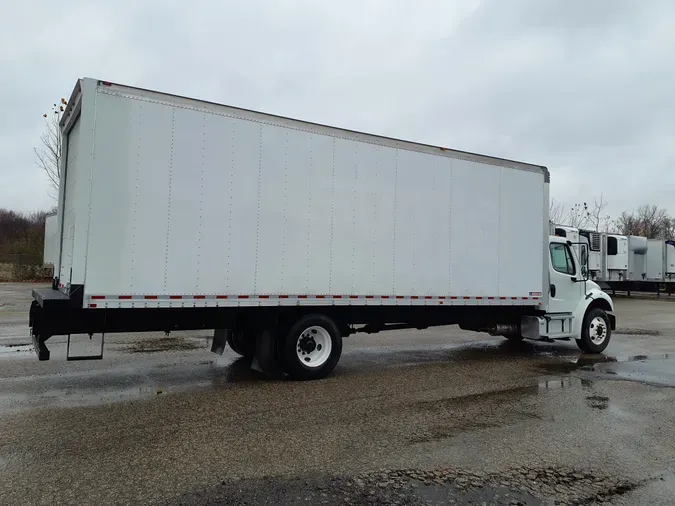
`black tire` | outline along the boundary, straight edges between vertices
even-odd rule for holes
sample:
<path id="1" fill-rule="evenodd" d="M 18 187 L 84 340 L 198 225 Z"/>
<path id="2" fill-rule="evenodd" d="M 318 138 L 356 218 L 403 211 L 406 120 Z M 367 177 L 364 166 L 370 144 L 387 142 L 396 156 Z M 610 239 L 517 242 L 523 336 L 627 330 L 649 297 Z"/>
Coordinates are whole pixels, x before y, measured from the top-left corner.
<path id="1" fill-rule="evenodd" d="M 576 340 L 578 347 L 583 351 L 587 353 L 602 353 L 608 345 L 611 337 L 611 327 L 609 319 L 604 310 L 597 308 L 593 308 L 587 312 L 583 319 L 581 333 L 581 338 Z"/>
<path id="2" fill-rule="evenodd" d="M 292 325 L 284 337 L 281 359 L 285 370 L 293 379 L 303 381 L 321 379 L 327 376 L 334 368 L 340 359 L 342 348 L 342 338 L 336 323 L 327 316 L 319 314 L 311 314 L 302 317 Z M 315 366 L 311 362 L 316 355 Z M 326 351 L 327 344 L 330 343 L 330 349 Z M 320 353 L 323 348 L 324 354 Z"/>
<path id="3" fill-rule="evenodd" d="M 246 358 L 252 358 L 255 354 L 255 334 L 248 331 L 237 330 L 228 333 L 227 339 L 227 343 L 234 352 Z"/>

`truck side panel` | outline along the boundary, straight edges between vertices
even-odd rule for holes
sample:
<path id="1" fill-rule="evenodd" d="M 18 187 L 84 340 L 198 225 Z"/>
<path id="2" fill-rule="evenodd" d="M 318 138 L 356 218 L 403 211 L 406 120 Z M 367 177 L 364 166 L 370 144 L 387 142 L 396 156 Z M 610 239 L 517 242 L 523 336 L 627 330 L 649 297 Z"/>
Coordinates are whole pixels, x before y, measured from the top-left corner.
<path id="1" fill-rule="evenodd" d="M 96 121 L 91 201 L 91 228 L 88 239 L 86 295 L 165 295 L 155 303 L 161 307 L 174 305 L 169 295 L 196 295 L 311 294 L 435 296 L 478 297 L 526 297 L 542 290 L 546 242 L 541 229 L 546 187 L 543 171 L 517 169 L 452 156 L 418 151 L 407 143 L 364 136 L 360 141 L 335 129 L 243 114 L 235 109 L 163 97 L 101 86 L 96 90 Z"/>

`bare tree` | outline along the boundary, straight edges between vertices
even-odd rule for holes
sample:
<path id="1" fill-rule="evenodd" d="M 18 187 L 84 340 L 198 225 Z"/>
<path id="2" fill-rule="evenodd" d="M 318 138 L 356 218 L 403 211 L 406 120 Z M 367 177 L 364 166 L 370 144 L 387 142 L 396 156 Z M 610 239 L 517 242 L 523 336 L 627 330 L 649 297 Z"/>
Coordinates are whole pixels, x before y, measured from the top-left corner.
<path id="1" fill-rule="evenodd" d="M 576 228 L 586 228 L 588 224 L 590 216 L 587 203 L 583 201 L 583 204 L 575 204 L 569 211 L 566 220 L 565 225 Z"/>
<path id="2" fill-rule="evenodd" d="M 616 221 L 616 227 L 619 232 L 624 235 L 634 235 L 643 236 L 648 238 L 667 239 L 673 238 L 675 231 L 675 219 L 669 215 L 666 210 L 655 205 L 642 205 L 632 212 L 623 211 Z"/>
<path id="3" fill-rule="evenodd" d="M 44 122 L 44 129 L 40 136 L 40 147 L 34 148 L 36 159 L 36 164 L 46 175 L 49 181 L 51 187 L 50 196 L 55 199 L 58 199 L 58 192 L 60 177 L 62 141 L 60 126 L 59 124 L 67 103 L 66 99 L 62 98 L 59 104 L 54 104 L 50 113 L 43 114 Z"/>
<path id="4" fill-rule="evenodd" d="M 587 215 L 587 226 L 595 231 L 607 232 L 611 226 L 611 218 L 605 211 L 605 209 L 610 202 L 604 200 L 604 195 L 601 193 L 600 197 L 594 199 L 593 207 L 587 206 L 585 202 L 584 204 Z"/>
<path id="5" fill-rule="evenodd" d="M 561 224 L 562 219 L 565 215 L 565 209 L 563 204 L 552 199 L 551 198 L 549 209 L 549 220 L 554 224 Z"/>

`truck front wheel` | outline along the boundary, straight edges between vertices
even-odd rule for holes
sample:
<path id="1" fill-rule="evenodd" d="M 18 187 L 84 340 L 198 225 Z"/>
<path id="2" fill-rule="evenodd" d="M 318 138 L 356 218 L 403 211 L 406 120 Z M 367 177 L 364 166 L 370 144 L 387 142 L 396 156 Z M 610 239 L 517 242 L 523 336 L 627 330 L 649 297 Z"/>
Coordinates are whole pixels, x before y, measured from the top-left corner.
<path id="1" fill-rule="evenodd" d="M 576 340 L 578 347 L 583 351 L 587 353 L 600 353 L 604 351 L 609 343 L 611 335 L 611 327 L 609 319 L 604 310 L 597 308 L 593 308 L 587 312 L 582 323 L 581 338 Z"/>
<path id="2" fill-rule="evenodd" d="M 337 325 L 333 320 L 324 315 L 318 314 L 311 314 L 302 317 L 292 326 L 286 335 L 284 340 L 282 358 L 286 372 L 293 378 L 297 380 L 312 380 L 324 378 L 333 370 L 340 358 L 342 349 L 342 339 Z"/>

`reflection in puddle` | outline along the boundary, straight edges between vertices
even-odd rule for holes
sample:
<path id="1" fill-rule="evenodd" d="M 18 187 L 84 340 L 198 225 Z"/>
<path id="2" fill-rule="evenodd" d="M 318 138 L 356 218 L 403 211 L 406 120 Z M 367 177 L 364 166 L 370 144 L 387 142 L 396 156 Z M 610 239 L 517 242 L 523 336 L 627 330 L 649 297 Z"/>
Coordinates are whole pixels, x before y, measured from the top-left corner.
<path id="1" fill-rule="evenodd" d="M 0 345 L 0 355 L 13 354 L 20 352 L 33 352 L 33 347 L 29 344 L 19 344 L 15 345 Z"/>

